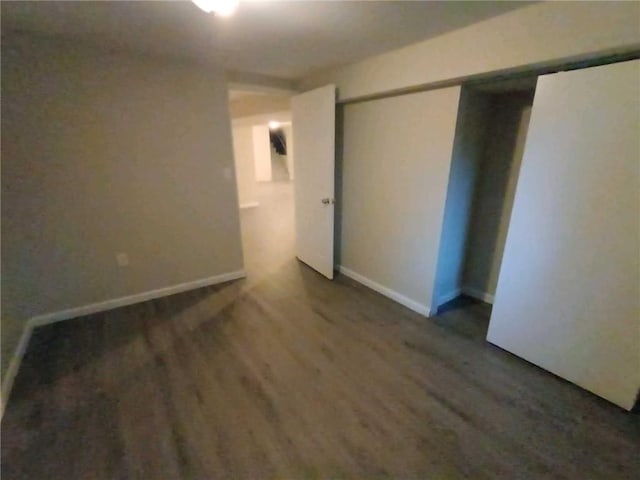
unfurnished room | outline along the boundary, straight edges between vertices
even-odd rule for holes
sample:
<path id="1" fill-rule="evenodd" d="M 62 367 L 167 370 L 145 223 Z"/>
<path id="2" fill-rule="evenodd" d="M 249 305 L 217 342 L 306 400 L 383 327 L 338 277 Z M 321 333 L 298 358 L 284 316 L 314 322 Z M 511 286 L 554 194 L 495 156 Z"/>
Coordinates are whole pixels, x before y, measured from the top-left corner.
<path id="1" fill-rule="evenodd" d="M 1 297 L 1 475 L 3 479 L 403 479 L 640 479 L 640 1 L 362 1 L 196 0 L 192 1 L 1 1 Z"/>

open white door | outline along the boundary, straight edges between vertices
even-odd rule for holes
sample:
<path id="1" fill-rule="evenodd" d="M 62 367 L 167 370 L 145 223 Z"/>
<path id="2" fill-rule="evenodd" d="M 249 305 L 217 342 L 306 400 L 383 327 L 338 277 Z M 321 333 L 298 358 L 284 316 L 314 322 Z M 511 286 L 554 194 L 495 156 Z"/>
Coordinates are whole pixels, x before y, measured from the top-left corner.
<path id="1" fill-rule="evenodd" d="M 334 255 L 334 182 L 335 160 L 335 85 L 329 85 L 292 97 L 292 120 L 293 136 L 296 152 L 294 159 L 295 185 L 296 254 L 299 259 L 328 278 L 333 279 Z"/>

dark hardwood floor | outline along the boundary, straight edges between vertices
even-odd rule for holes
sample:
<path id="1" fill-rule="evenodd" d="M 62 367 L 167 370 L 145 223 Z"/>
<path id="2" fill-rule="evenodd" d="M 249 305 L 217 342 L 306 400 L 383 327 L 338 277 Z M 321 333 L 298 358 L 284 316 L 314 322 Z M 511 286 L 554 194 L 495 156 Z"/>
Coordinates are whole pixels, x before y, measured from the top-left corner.
<path id="1" fill-rule="evenodd" d="M 248 279 L 202 289 L 37 329 L 21 368 L 2 423 L 2 479 L 353 479 L 496 479 L 640 479 L 640 419 L 483 341 L 490 311 L 486 305 L 463 300 L 434 319 L 426 319 L 340 275 L 332 283 L 293 259 L 292 196 L 288 182 L 261 186 L 260 207 L 242 212 Z"/>

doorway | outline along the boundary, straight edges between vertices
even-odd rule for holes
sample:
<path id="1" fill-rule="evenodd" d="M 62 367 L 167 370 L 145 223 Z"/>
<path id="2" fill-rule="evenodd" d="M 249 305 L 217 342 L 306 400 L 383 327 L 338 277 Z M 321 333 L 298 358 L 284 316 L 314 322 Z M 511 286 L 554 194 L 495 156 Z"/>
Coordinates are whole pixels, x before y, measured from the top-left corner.
<path id="1" fill-rule="evenodd" d="M 322 87 L 286 98 L 290 110 L 277 113 L 281 118 L 273 118 L 277 115 L 264 113 L 244 117 L 248 109 L 236 108 L 230 101 L 238 193 L 238 204 L 241 210 L 260 207 L 260 196 L 280 190 L 293 191 L 293 199 L 295 203 L 294 240 L 296 258 L 331 280 L 334 273 L 334 247 L 335 161 L 335 111 L 336 89 L 333 84 Z M 294 162 L 293 142 L 298 150 Z M 248 107 L 255 106 L 254 102 L 250 102 Z M 246 103 L 246 99 L 239 99 Z"/>
<path id="2" fill-rule="evenodd" d="M 229 99 L 236 179 L 245 264 L 245 268 L 253 278 L 260 278 L 287 262 L 295 260 L 295 241 L 293 171 L 293 146 L 290 95 L 281 93 L 276 94 L 259 91 L 242 91 L 230 90 Z"/>
<path id="3" fill-rule="evenodd" d="M 433 298 L 433 313 L 444 314 L 460 308 L 478 308 L 486 331 L 497 284 L 526 137 L 537 77 L 467 86 L 462 88 L 451 166 Z"/>

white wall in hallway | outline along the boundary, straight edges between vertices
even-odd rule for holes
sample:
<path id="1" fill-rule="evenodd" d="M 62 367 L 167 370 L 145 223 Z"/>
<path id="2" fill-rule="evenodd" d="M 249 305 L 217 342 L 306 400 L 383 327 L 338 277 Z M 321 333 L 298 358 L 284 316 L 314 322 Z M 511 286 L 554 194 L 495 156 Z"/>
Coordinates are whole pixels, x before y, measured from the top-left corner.
<path id="1" fill-rule="evenodd" d="M 271 147 L 269 135 L 269 127 L 266 125 L 256 125 L 252 127 L 253 147 L 253 151 L 255 166 L 256 181 L 260 182 L 272 181 L 271 152 Z"/>
<path id="2" fill-rule="evenodd" d="M 247 95 L 236 99 L 230 100 L 229 104 L 230 114 L 233 119 L 249 118 L 264 115 L 269 115 L 276 112 L 290 111 L 290 95 L 266 94 L 257 94 L 253 95 Z"/>
<path id="3" fill-rule="evenodd" d="M 290 123 L 292 119 L 291 115 L 291 111 L 280 111 L 266 114 L 262 114 L 239 118 L 235 118 L 231 121 L 233 126 L 267 125 L 271 121 L 276 121 L 283 124 Z"/>
<path id="4" fill-rule="evenodd" d="M 253 128 L 250 126 L 234 126 L 232 130 L 233 136 L 234 155 L 236 170 L 236 177 L 238 188 L 238 195 L 240 208 L 257 206 L 257 190 L 254 154 L 253 135 Z"/>

